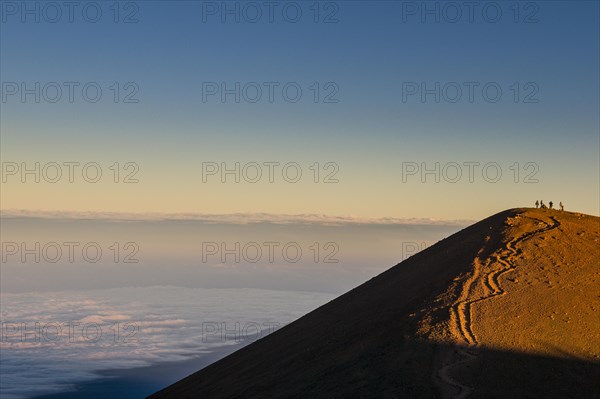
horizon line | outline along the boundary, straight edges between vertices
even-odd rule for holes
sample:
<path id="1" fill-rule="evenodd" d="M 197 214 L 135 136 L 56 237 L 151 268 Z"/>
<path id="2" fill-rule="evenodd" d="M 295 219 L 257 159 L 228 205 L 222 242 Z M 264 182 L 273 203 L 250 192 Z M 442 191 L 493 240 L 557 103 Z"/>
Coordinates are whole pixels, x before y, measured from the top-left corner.
<path id="1" fill-rule="evenodd" d="M 402 218 L 388 217 L 372 218 L 364 217 L 318 214 L 311 213 L 305 214 L 282 214 L 263 212 L 248 212 L 218 213 L 214 214 L 194 212 L 180 212 L 176 213 L 162 212 L 137 212 L 86 211 L 42 210 L 22 209 L 0 209 L 0 218 L 28 218 L 51 219 L 90 220 L 99 220 L 120 222 L 153 221 L 195 221 L 213 224 L 258 224 L 262 223 L 273 224 L 304 224 L 327 225 L 425 225 L 448 226 L 465 226 L 475 223 L 475 220 L 461 219 L 416 218 Z"/>

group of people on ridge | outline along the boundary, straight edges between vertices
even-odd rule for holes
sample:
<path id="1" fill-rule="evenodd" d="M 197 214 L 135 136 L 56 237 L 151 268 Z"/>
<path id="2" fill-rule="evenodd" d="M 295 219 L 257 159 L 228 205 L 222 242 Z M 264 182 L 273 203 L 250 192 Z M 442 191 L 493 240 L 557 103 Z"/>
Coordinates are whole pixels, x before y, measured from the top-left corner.
<path id="1" fill-rule="evenodd" d="M 536 208 L 545 209 L 553 209 L 553 203 L 554 202 L 550 201 L 548 206 L 546 206 L 543 202 L 543 200 L 540 200 L 539 203 L 536 199 L 535 206 Z M 560 211 L 564 211 L 564 207 L 562 201 L 559 203 Z"/>

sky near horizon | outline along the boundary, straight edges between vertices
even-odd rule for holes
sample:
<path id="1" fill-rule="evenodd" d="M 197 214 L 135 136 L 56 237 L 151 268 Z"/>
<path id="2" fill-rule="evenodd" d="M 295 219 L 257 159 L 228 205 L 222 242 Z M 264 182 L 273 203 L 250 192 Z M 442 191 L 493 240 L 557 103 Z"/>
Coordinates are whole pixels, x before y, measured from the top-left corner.
<path id="1" fill-rule="evenodd" d="M 1 158 L 2 164 L 1 209 L 69 211 L 316 214 L 406 218 L 479 219 L 506 208 L 532 206 L 536 199 L 565 203 L 566 209 L 598 215 L 600 211 L 599 34 L 599 2 L 589 1 L 481 2 L 471 11 L 461 2 L 393 2 L 389 1 L 277 2 L 271 9 L 262 2 L 141 1 L 133 2 L 82 2 L 73 10 L 71 22 L 67 8 L 59 11 L 42 2 L 14 2 L 0 1 Z M 22 175 L 23 169 L 35 169 L 38 162 L 40 171 Z M 73 169 L 73 182 L 68 182 L 69 164 Z M 20 9 L 28 3 L 30 14 Z M 235 171 L 222 176 L 223 169 Z"/>

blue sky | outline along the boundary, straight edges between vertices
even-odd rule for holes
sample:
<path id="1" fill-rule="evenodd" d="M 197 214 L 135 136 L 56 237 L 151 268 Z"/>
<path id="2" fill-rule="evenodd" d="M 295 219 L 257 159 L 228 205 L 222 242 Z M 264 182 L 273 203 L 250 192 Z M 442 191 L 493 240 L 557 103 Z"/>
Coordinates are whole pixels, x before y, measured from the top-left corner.
<path id="1" fill-rule="evenodd" d="M 230 14 L 221 21 L 221 2 L 165 1 L 119 2 L 120 20 L 131 13 L 138 23 L 114 23 L 113 2 L 94 2 L 103 13 L 99 23 L 88 23 L 76 8 L 72 24 L 65 14 L 58 23 L 34 22 L 30 14 L 24 24 L 3 1 L 0 66 L 2 82 L 81 82 L 96 82 L 104 89 L 101 101 L 88 104 L 76 91 L 75 102 L 21 102 L 17 93 L 2 103 L 2 157 L 4 161 L 95 160 L 137 161 L 145 179 L 133 190 L 110 187 L 110 198 L 99 201 L 85 197 L 86 187 L 28 187 L 13 183 L 10 194 L 3 193 L 3 208 L 21 207 L 54 210 L 135 211 L 150 195 L 163 198 L 140 208 L 147 211 L 317 213 L 367 216 L 465 218 L 475 219 L 505 208 L 529 205 L 537 198 L 562 199 L 574 209 L 598 215 L 599 199 L 599 4 L 592 1 L 518 2 L 518 24 L 513 2 L 480 2 L 470 23 L 467 8 L 458 3 L 463 16 L 457 24 L 448 21 L 453 11 L 443 2 L 344 1 L 318 3 L 319 23 L 314 23 L 314 2 L 279 2 L 269 24 L 267 8 L 259 2 L 263 18 L 257 23 L 246 22 L 242 13 L 238 24 Z M 339 163 L 341 182 L 333 188 L 320 186 L 302 187 L 307 196 L 299 203 L 297 189 L 284 185 L 261 187 L 210 185 L 196 186 L 201 160 L 236 162 L 262 161 L 333 162 Z M 402 163 L 469 162 L 498 162 L 506 179 L 493 185 L 480 178 L 473 183 L 401 181 Z M 271 82 L 296 84 L 304 90 L 298 103 L 287 103 L 276 88 L 274 103 L 265 100 L 235 103 L 231 94 L 223 104 L 218 94 L 201 101 L 205 81 L 228 85 Z M 465 82 L 476 82 L 474 102 L 468 101 L 466 91 L 456 104 L 430 95 L 422 102 L 418 93 L 403 100 L 403 86 L 407 82 L 430 87 L 452 83 L 465 89 Z M 537 184 L 511 183 L 510 164 L 533 162 L 539 166 Z M 111 85 L 119 81 L 121 99 L 130 91 L 123 86 L 133 81 L 139 103 L 113 103 Z M 480 89 L 489 82 L 502 89 L 502 98 L 494 103 L 485 100 Z M 280 11 L 285 6 L 303 10 L 299 23 L 289 23 Z M 429 15 L 421 22 L 422 7 L 441 7 L 439 24 Z M 24 199 L 32 194 L 57 197 L 56 203 L 38 204 Z M 449 203 L 447 209 L 432 208 L 440 197 Z M 223 205 L 222 197 L 250 197 Z M 335 103 L 323 103 L 326 95 L 335 91 Z M 227 2 L 228 7 L 248 7 L 244 2 Z M 503 12 L 497 23 L 490 22 L 498 8 Z M 319 103 L 314 103 L 315 81 L 319 89 Z M 519 83 L 519 101 L 515 102 L 515 83 Z M 73 191 L 86 200 L 71 201 Z M 528 94 L 537 102 L 522 102 Z M 327 15 L 338 22 L 323 23 Z M 205 14 L 216 6 L 217 14 Z M 416 7 L 416 14 L 405 14 Z"/>

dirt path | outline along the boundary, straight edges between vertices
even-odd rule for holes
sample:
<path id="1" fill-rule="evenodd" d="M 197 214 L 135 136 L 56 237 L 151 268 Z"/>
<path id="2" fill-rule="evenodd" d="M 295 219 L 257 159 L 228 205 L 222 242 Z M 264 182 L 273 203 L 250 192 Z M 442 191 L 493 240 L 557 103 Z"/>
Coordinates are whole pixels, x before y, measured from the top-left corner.
<path id="1" fill-rule="evenodd" d="M 550 216 L 551 223 L 538 219 L 532 219 L 544 224 L 544 227 L 523 234 L 509 241 L 503 249 L 493 255 L 492 260 L 503 267 L 499 269 L 490 271 L 487 275 L 481 272 L 483 268 L 479 256 L 484 250 L 480 251 L 474 262 L 473 273 L 463 284 L 459 298 L 451 308 L 451 331 L 459 342 L 463 341 L 467 347 L 457 347 L 447 354 L 442 366 L 437 370 L 437 376 L 441 383 L 442 398 L 461 399 L 467 398 L 473 392 L 473 388 L 460 383 L 450 376 L 449 371 L 478 357 L 468 347 L 476 347 L 479 343 L 478 339 L 473 330 L 473 324 L 471 314 L 472 304 L 507 294 L 500 284 L 500 278 L 517 267 L 512 261 L 519 253 L 516 245 L 535 236 L 559 227 L 560 223 L 555 217 Z M 483 283 L 487 295 L 474 299 L 472 294 L 479 281 Z"/>

